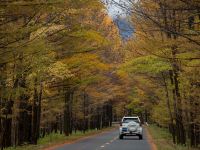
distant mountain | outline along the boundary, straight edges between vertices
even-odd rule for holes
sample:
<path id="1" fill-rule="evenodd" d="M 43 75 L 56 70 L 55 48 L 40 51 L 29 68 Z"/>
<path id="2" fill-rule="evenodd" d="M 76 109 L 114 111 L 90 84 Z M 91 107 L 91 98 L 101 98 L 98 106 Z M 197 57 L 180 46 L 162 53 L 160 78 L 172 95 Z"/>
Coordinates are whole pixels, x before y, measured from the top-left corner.
<path id="1" fill-rule="evenodd" d="M 134 33 L 134 29 L 130 22 L 125 18 L 124 18 L 116 17 L 118 18 L 114 18 L 114 21 L 117 26 L 118 26 L 120 34 L 122 38 L 122 39 L 126 40 L 130 38 L 133 34 Z"/>

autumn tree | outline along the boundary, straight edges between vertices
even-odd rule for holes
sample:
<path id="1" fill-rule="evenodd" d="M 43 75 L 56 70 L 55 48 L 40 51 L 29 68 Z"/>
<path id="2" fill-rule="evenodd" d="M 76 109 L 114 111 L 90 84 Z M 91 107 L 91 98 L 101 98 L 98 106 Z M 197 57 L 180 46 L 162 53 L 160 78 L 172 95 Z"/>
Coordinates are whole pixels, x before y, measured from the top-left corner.
<path id="1" fill-rule="evenodd" d="M 150 117 L 160 125 L 164 126 L 169 125 L 170 132 L 173 134 L 173 139 L 174 143 L 182 144 L 186 144 L 186 138 L 190 139 L 190 146 L 197 146 L 199 142 L 199 130 L 198 113 L 196 109 L 199 105 L 198 96 L 192 95 L 194 89 L 198 94 L 198 80 L 199 72 L 197 71 L 199 67 L 199 15 L 198 4 L 195 0 L 190 2 L 190 5 L 185 1 L 175 1 L 171 0 L 167 1 L 158 0 L 154 1 L 145 1 L 141 0 L 136 2 L 130 1 L 127 3 L 133 7 L 128 10 L 126 5 L 121 3 L 114 3 L 131 13 L 132 13 L 132 20 L 135 31 L 135 37 L 127 43 L 128 57 L 128 62 L 122 68 L 133 75 L 138 75 L 141 77 L 133 77 L 136 83 L 136 87 L 140 89 L 147 99 L 145 102 L 143 95 L 139 100 L 151 107 L 152 111 L 149 108 Z M 157 115 L 164 109 L 166 109 L 168 113 L 160 117 Z M 144 88 L 144 86 L 148 86 L 148 84 L 155 86 L 157 88 Z M 195 96 L 191 99 L 191 95 Z M 140 85 L 144 84 L 143 87 Z"/>
<path id="2" fill-rule="evenodd" d="M 112 119 L 112 109 L 113 105 L 112 101 L 119 91 L 119 87 L 116 83 L 118 79 L 113 80 L 113 75 L 109 73 L 116 69 L 111 63 L 116 63 L 119 58 L 117 50 L 121 43 L 118 35 L 118 31 L 112 20 L 108 17 L 102 3 L 96 0 L 89 1 L 87 0 L 74 1 L 70 0 L 64 1 L 5 1 L 0 4 L 1 10 L 1 22 L 0 27 L 1 31 L 0 44 L 0 109 L 0 145 L 2 149 L 9 146 L 17 146 L 26 143 L 37 144 L 37 139 L 53 132 L 65 133 L 67 136 L 78 130 L 85 132 L 89 129 L 102 128 L 111 125 Z M 110 96 L 117 85 L 118 90 L 114 95 Z M 107 90 L 109 84 L 110 91 Z"/>

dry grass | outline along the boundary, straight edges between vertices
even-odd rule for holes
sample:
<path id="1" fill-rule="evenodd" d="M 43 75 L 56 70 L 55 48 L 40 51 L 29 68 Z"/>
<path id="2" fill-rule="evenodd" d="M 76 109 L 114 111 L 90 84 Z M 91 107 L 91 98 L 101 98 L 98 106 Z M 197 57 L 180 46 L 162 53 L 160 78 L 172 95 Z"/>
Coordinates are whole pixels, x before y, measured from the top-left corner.
<path id="1" fill-rule="evenodd" d="M 168 131 L 167 129 L 161 128 L 154 125 L 150 125 L 148 128 L 149 131 L 152 136 L 153 140 L 156 145 L 158 149 L 159 150 L 196 150 L 192 148 L 187 146 L 177 145 L 173 144 L 172 140 L 172 136 L 171 135 Z"/>

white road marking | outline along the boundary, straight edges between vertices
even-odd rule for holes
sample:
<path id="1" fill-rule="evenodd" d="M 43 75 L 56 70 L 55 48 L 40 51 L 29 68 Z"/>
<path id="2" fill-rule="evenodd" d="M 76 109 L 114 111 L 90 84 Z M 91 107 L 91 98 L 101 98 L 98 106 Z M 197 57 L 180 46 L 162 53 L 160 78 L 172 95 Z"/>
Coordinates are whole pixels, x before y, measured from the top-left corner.
<path id="1" fill-rule="evenodd" d="M 111 140 L 109 140 L 111 141 L 104 144 L 105 145 L 100 146 L 100 148 L 105 148 L 105 146 L 110 144 L 119 138 L 117 137 L 119 136 L 115 137 Z M 96 150 L 98 150 L 97 148 Z"/>

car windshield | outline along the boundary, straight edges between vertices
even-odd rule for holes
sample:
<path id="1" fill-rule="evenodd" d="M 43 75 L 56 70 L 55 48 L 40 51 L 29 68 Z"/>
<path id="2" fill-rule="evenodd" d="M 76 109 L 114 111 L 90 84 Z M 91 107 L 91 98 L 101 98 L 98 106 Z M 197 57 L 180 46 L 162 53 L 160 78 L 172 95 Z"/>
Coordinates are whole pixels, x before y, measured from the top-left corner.
<path id="1" fill-rule="evenodd" d="M 123 121 L 123 123 L 128 123 L 132 121 L 133 121 L 137 123 L 139 123 L 139 122 L 138 118 L 124 118 Z"/>

